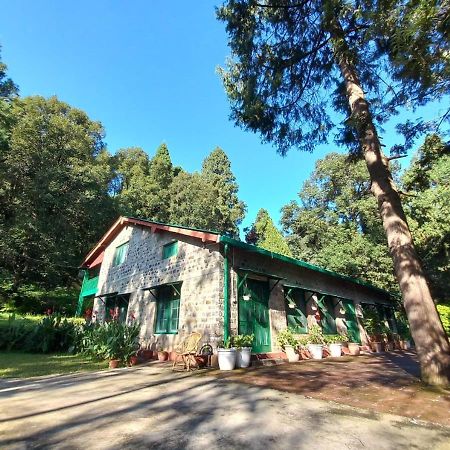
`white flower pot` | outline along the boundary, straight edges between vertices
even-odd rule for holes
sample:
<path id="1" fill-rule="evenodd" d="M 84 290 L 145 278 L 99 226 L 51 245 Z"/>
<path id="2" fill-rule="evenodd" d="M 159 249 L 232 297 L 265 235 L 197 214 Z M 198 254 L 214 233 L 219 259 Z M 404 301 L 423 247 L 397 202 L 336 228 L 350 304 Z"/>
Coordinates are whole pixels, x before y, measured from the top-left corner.
<path id="1" fill-rule="evenodd" d="M 236 350 L 236 367 L 241 368 L 246 368 L 250 366 L 251 356 L 251 347 L 244 347 Z"/>
<path id="2" fill-rule="evenodd" d="M 289 362 L 295 362 L 299 361 L 300 356 L 297 352 L 296 354 L 294 347 L 290 345 L 285 345 L 284 349 Z"/>
<path id="3" fill-rule="evenodd" d="M 232 370 L 235 368 L 236 360 L 236 350 L 235 348 L 227 349 L 219 348 L 218 351 L 218 361 L 220 370 Z"/>
<path id="4" fill-rule="evenodd" d="M 323 345 L 321 344 L 309 344 L 308 347 L 308 349 L 313 359 L 322 359 L 323 355 Z"/>
<path id="5" fill-rule="evenodd" d="M 333 344 L 329 344 L 330 356 L 333 357 L 341 357 L 342 351 L 342 344 L 340 343 L 331 343 Z"/>

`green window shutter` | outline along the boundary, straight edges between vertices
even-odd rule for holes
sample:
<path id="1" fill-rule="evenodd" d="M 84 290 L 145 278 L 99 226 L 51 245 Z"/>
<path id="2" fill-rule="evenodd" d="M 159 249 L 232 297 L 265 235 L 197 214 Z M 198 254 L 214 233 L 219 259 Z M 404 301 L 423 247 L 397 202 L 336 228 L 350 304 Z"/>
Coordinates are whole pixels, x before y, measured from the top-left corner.
<path id="1" fill-rule="evenodd" d="M 286 311 L 287 325 L 294 333 L 304 334 L 308 332 L 306 309 L 305 292 L 304 290 L 295 288 L 285 288 L 285 307 Z"/>
<path id="2" fill-rule="evenodd" d="M 336 334 L 337 332 L 336 321 L 335 317 L 334 304 L 332 298 L 329 296 L 324 295 L 319 298 L 318 305 L 322 316 L 321 320 L 321 324 L 324 334 Z"/>
<path id="3" fill-rule="evenodd" d="M 158 289 L 157 302 L 157 311 L 156 318 L 155 333 L 160 334 L 173 334 L 178 332 L 179 322 L 180 296 L 179 294 L 181 285 L 181 283 L 173 286 L 172 285 L 162 286 Z"/>
<path id="4" fill-rule="evenodd" d="M 163 259 L 169 258 L 173 256 L 176 256 L 178 252 L 178 241 L 174 241 L 176 242 L 172 242 L 163 246 Z"/>
<path id="5" fill-rule="evenodd" d="M 113 261 L 113 266 L 117 266 L 123 263 L 125 260 L 129 245 L 129 241 L 117 247 L 116 248 Z"/>

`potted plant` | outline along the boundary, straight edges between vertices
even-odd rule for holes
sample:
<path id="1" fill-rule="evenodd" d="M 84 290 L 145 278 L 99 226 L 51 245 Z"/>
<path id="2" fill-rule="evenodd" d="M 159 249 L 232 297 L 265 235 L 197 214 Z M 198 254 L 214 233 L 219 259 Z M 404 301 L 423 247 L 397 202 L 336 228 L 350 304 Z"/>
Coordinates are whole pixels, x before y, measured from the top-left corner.
<path id="1" fill-rule="evenodd" d="M 218 361 L 220 370 L 232 370 L 235 368 L 236 360 L 236 349 L 232 347 L 231 341 L 230 337 L 220 343 L 218 349 Z"/>
<path id="2" fill-rule="evenodd" d="M 158 347 L 157 352 L 158 357 L 158 361 L 163 362 L 163 361 L 167 361 L 169 356 L 168 352 L 163 350 L 162 346 Z"/>
<path id="3" fill-rule="evenodd" d="M 118 368 L 118 367 L 120 363 L 120 359 L 116 359 L 118 358 L 114 359 L 110 359 L 109 362 L 109 368 L 113 369 Z"/>
<path id="4" fill-rule="evenodd" d="M 343 342 L 347 342 L 348 338 L 343 335 L 337 334 L 335 335 L 328 335 L 324 337 L 325 340 L 328 345 L 331 357 L 341 357 L 342 353 L 342 350 Z"/>
<path id="5" fill-rule="evenodd" d="M 308 345 L 308 349 L 313 359 L 322 359 L 323 355 L 323 349 L 324 339 L 321 327 L 318 324 L 311 326 L 309 330 L 309 334 L 307 338 Z"/>
<path id="6" fill-rule="evenodd" d="M 295 362 L 299 361 L 300 356 L 298 352 L 298 341 L 290 329 L 286 328 L 279 333 L 277 337 L 277 341 L 280 346 L 286 354 L 289 362 Z"/>
<path id="7" fill-rule="evenodd" d="M 250 366 L 251 356 L 251 350 L 254 338 L 253 334 L 249 335 L 238 335 L 233 337 L 232 341 L 233 345 L 236 349 L 236 366 L 239 368 L 246 368 Z"/>
<path id="8" fill-rule="evenodd" d="M 365 314 L 363 321 L 364 328 L 368 336 L 371 348 L 373 352 L 378 353 L 383 351 L 382 338 L 382 329 L 381 320 L 377 312 L 372 310 L 367 310 Z"/>

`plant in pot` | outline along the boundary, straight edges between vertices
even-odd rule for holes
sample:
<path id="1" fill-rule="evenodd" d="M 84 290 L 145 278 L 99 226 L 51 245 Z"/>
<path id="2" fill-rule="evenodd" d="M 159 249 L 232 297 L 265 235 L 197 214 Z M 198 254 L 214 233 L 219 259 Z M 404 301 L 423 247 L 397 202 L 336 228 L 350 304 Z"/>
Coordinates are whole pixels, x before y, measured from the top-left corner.
<path id="1" fill-rule="evenodd" d="M 250 366 L 251 356 L 251 351 L 254 338 L 253 334 L 249 335 L 237 335 L 232 338 L 232 344 L 236 349 L 236 366 L 239 368 L 246 368 Z"/>
<path id="2" fill-rule="evenodd" d="M 323 355 L 323 349 L 324 339 L 322 330 L 319 325 L 316 324 L 310 327 L 309 332 L 307 339 L 308 345 L 308 349 L 313 359 L 322 359 Z"/>
<path id="3" fill-rule="evenodd" d="M 279 333 L 277 337 L 277 341 L 280 346 L 286 354 L 289 362 L 295 362 L 299 361 L 300 356 L 298 352 L 298 341 L 291 330 L 288 327 Z"/>
<path id="4" fill-rule="evenodd" d="M 229 338 L 219 343 L 218 352 L 218 361 L 220 370 L 232 370 L 235 368 L 236 360 L 236 349 L 232 347 L 231 339 Z"/>
<path id="5" fill-rule="evenodd" d="M 348 341 L 348 339 L 346 335 L 334 334 L 336 335 L 328 335 L 324 337 L 325 341 L 328 345 L 331 357 L 341 357 L 342 353 L 342 349 L 343 343 Z"/>
<path id="6" fill-rule="evenodd" d="M 356 342 L 349 342 L 348 345 L 349 353 L 354 356 L 359 356 L 360 354 L 360 344 Z"/>
<path id="7" fill-rule="evenodd" d="M 378 353 L 383 351 L 382 338 L 382 326 L 380 322 L 380 318 L 377 313 L 373 310 L 367 310 L 364 314 L 363 325 L 366 332 L 368 336 L 371 347 L 374 352 Z"/>
<path id="8" fill-rule="evenodd" d="M 135 324 L 131 325 L 123 325 L 123 340 L 121 344 L 121 350 L 122 354 L 123 362 L 130 365 L 136 365 L 138 361 L 137 352 L 139 345 L 138 341 L 139 331 L 139 326 Z"/>

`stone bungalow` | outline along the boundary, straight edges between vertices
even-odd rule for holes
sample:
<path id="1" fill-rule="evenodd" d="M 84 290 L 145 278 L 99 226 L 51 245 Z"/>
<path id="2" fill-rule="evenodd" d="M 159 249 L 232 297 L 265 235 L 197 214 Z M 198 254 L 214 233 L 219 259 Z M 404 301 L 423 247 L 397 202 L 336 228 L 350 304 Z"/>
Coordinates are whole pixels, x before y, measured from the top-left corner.
<path id="1" fill-rule="evenodd" d="M 388 293 L 360 280 L 354 279 L 287 257 L 259 248 L 217 233 L 127 217 L 120 217 L 85 258 L 82 264 L 85 273 L 79 301 L 78 315 L 89 305 L 93 308 L 96 321 L 108 320 L 112 312 L 118 313 L 120 321 L 136 320 L 141 324 L 140 342 L 149 348 L 161 347 L 170 351 L 182 339 L 194 330 L 203 333 L 203 342 L 216 347 L 219 340 L 230 335 L 255 333 L 254 353 L 267 353 L 280 351 L 276 339 L 278 332 L 289 326 L 298 334 L 307 333 L 312 323 L 319 323 L 327 334 L 347 332 L 352 340 L 366 344 L 367 338 L 361 319 L 365 306 L 374 305 L 395 332 L 395 322 L 393 318 L 393 301 Z"/>

